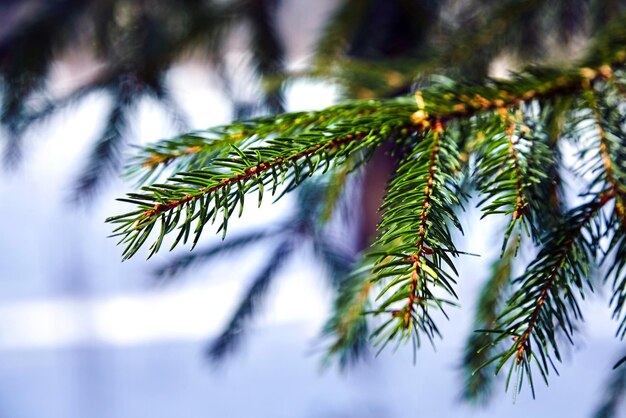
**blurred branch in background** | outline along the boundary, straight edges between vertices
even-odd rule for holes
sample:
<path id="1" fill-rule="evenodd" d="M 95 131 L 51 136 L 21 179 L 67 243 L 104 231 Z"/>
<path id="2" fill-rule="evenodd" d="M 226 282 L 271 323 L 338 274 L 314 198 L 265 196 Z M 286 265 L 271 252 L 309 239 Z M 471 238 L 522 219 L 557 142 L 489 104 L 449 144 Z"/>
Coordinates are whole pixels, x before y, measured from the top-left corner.
<path id="1" fill-rule="evenodd" d="M 275 249 L 267 255 L 266 265 L 260 268 L 257 276 L 252 279 L 249 288 L 232 317 L 219 337 L 211 343 L 207 353 L 212 361 L 221 361 L 236 349 L 249 326 L 248 324 L 263 304 L 267 296 L 267 290 L 277 278 L 281 268 L 291 257 L 302 258 L 305 253 L 308 260 L 312 255 L 316 262 L 323 266 L 330 289 L 336 289 L 350 270 L 354 262 L 355 256 L 346 245 L 321 226 L 319 220 L 328 198 L 325 194 L 329 189 L 324 183 L 309 182 L 298 193 L 297 205 L 291 218 L 261 230 L 252 231 L 229 238 L 222 242 L 200 248 L 193 252 L 172 258 L 153 271 L 155 276 L 159 281 L 178 279 L 189 269 L 200 263 L 211 262 L 215 257 L 227 255 L 233 252 L 239 252 L 250 246 L 268 245 L 268 241 L 273 242 Z"/>
<path id="2" fill-rule="evenodd" d="M 76 200 L 87 200 L 100 183 L 118 172 L 128 142 L 125 132 L 134 106 L 144 95 L 153 96 L 176 118 L 180 119 L 179 107 L 165 83 L 165 75 L 173 65 L 193 54 L 215 65 L 225 65 L 226 44 L 234 35 L 233 28 L 243 25 L 255 33 L 249 37 L 256 43 L 250 47 L 254 61 L 254 71 L 262 77 L 275 74 L 283 65 L 282 46 L 274 31 L 276 1 L 238 1 L 228 2 L 182 1 L 80 1 L 64 0 L 49 2 L 32 0 L 27 2 L 12 2 L 4 5 L 5 15 L 16 20 L 0 40 L 0 78 L 2 82 L 2 122 L 6 127 L 4 153 L 7 164 L 14 165 L 19 161 L 23 130 L 32 123 L 93 91 L 104 91 L 110 94 L 113 101 L 105 130 L 96 144 L 89 163 L 77 181 L 75 196 Z M 46 83 L 54 63 L 75 50 L 93 59 L 92 65 L 98 68 L 94 78 L 62 97 L 50 97 Z M 263 100 L 272 111 L 280 111 L 282 100 L 280 90 L 269 92 Z"/>

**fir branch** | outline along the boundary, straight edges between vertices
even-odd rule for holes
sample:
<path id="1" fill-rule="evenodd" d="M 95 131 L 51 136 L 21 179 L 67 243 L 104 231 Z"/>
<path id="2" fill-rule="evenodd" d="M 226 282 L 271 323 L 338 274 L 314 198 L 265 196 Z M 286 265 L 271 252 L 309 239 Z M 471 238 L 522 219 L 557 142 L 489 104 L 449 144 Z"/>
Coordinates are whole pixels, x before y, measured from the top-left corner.
<path id="1" fill-rule="evenodd" d="M 491 124 L 492 128 L 484 130 L 485 138 L 481 140 L 483 145 L 478 147 L 477 154 L 477 168 L 474 177 L 479 190 L 485 196 L 478 205 L 483 211 L 483 217 L 494 214 L 503 214 L 511 216 L 511 220 L 504 234 L 504 241 L 501 249 L 504 253 L 509 238 L 516 225 L 520 222 L 529 230 L 530 219 L 527 215 L 527 210 L 529 205 L 528 190 L 532 182 L 528 172 L 528 162 L 530 155 L 531 147 L 520 142 L 526 141 L 525 134 L 530 131 L 526 125 L 520 124 L 521 115 L 516 116 L 502 107 L 498 112 L 503 126 Z"/>
<path id="2" fill-rule="evenodd" d="M 372 282 L 382 286 L 376 300 L 385 298 L 373 312 L 376 315 L 390 315 L 391 319 L 383 323 L 372 335 L 383 346 L 398 335 L 402 339 L 412 336 L 415 347 L 420 344 L 420 333 L 424 334 L 431 342 L 439 332 L 429 312 L 429 307 L 435 307 L 443 311 L 443 305 L 452 303 L 436 295 L 435 289 L 439 288 L 444 294 L 456 298 L 453 288 L 454 279 L 443 268 L 443 264 L 456 271 L 451 259 L 458 254 L 452 241 L 447 221 L 461 229 L 453 209 L 460 204 L 455 187 L 456 180 L 450 173 L 458 172 L 459 157 L 456 145 L 444 131 L 443 125 L 436 121 L 433 128 L 425 133 L 423 138 L 400 166 L 390 184 L 382 207 L 383 219 L 379 226 L 380 234 L 374 244 L 376 249 L 367 256 L 373 260 Z"/>
<path id="3" fill-rule="evenodd" d="M 439 159 L 440 141 L 440 137 L 443 131 L 443 127 L 440 124 L 435 126 L 434 130 L 432 147 L 428 167 L 428 175 L 424 191 L 423 204 L 419 216 L 420 220 L 418 230 L 418 237 L 416 245 L 417 249 L 415 253 L 410 256 L 413 262 L 411 274 L 411 281 L 408 300 L 404 315 L 405 327 L 408 328 L 411 314 L 414 310 L 414 305 L 418 296 L 418 277 L 421 273 L 420 258 L 424 256 L 428 250 L 432 251 L 432 249 L 426 249 L 424 245 L 429 220 L 428 217 L 430 213 L 432 205 L 432 198 L 431 194 L 434 187 L 435 177 L 437 173 L 437 164 Z"/>
<path id="4" fill-rule="evenodd" d="M 137 210 L 108 220 L 121 225 L 115 231 L 126 245 L 123 258 L 128 258 L 137 252 L 160 219 L 160 234 L 152 245 L 150 255 L 159 250 L 165 235 L 180 229 L 172 247 L 187 241 L 193 230 L 193 246 L 197 242 L 205 225 L 216 220 L 219 211 L 225 216 L 220 227 L 225 233 L 228 219 L 239 205 L 241 211 L 245 193 L 257 191 L 261 199 L 264 186 L 288 184 L 288 191 L 316 171 L 329 168 L 332 162 L 341 163 L 360 149 L 371 151 L 387 137 L 412 145 L 411 156 L 398 172 L 397 183 L 392 182 L 384 209 L 385 217 L 380 226 L 382 233 L 377 243 L 381 251 L 371 255 L 379 258 L 374 264 L 372 283 L 386 284 L 379 297 L 393 289 L 373 312 L 391 314 L 391 318 L 372 334 L 385 344 L 397 336 L 403 339 L 412 335 L 415 345 L 419 344 L 419 334 L 424 333 L 430 340 L 439 333 L 427 305 L 442 309 L 444 303 L 454 303 L 437 297 L 432 289 L 439 287 L 446 293 L 456 298 L 453 288 L 454 279 L 442 268 L 442 263 L 455 270 L 450 256 L 458 254 L 451 240 L 444 218 L 459 226 L 453 210 L 459 203 L 455 190 L 449 188 L 460 169 L 457 145 L 451 139 L 466 120 L 475 128 L 478 115 L 498 115 L 499 109 L 516 107 L 521 103 L 574 95 L 594 81 L 606 79 L 606 72 L 602 66 L 598 71 L 586 68 L 559 70 L 535 69 L 517 75 L 513 81 L 493 82 L 484 86 L 466 86 L 454 83 L 441 83 L 416 94 L 414 103 L 406 99 L 350 103 L 354 117 L 348 122 L 342 114 L 332 121 L 323 111 L 318 118 L 331 121 L 319 130 L 307 129 L 294 132 L 294 138 L 271 137 L 256 145 L 253 138 L 250 146 L 233 146 L 228 158 L 214 158 L 207 168 L 177 174 L 167 183 L 144 187 L 142 194 L 130 194 L 126 200 L 137 206 Z M 437 221 L 429 219 L 432 205 L 436 207 Z M 409 203 L 416 205 L 418 216 L 407 212 L 411 207 Z M 440 141 L 446 142 L 445 152 L 439 153 Z M 507 148 L 508 158 L 518 155 Z M 445 125 L 448 132 L 439 139 Z M 246 136 L 251 139 L 255 134 L 254 129 Z M 413 185 L 410 191 L 404 189 L 405 185 Z"/>
<path id="5" fill-rule="evenodd" d="M 524 377 L 528 379 L 534 396 L 534 389 L 530 365 L 534 363 L 547 384 L 548 363 L 554 368 L 553 355 L 556 360 L 561 360 L 557 339 L 558 329 L 571 342 L 574 329 L 572 318 L 581 318 L 581 313 L 574 290 L 578 290 L 582 297 L 585 279 L 589 285 L 589 267 L 596 253 L 598 244 L 593 221 L 605 205 L 615 197 L 608 191 L 600 195 L 588 203 L 570 211 L 559 227 L 554 229 L 545 239 L 542 249 L 523 275 L 513 281 L 520 286 L 509 299 L 504 310 L 498 319 L 495 332 L 499 335 L 494 339 L 494 345 L 513 337 L 513 343 L 510 348 L 494 357 L 491 361 L 497 361 L 496 371 L 500 370 L 509 360 L 513 359 L 507 382 L 507 388 L 513 371 L 517 369 L 518 375 L 516 385 L 520 391 Z"/>
<path id="6" fill-rule="evenodd" d="M 240 131 L 231 132 L 225 131 L 221 132 L 217 129 L 207 131 L 191 132 L 171 139 L 163 140 L 145 147 L 128 163 L 126 174 L 130 177 L 138 177 L 138 184 L 144 184 L 151 180 L 156 180 L 170 165 L 175 164 L 175 171 L 199 169 L 208 165 L 214 158 L 227 156 L 231 145 L 240 143 L 243 137 Z M 219 134 L 214 138 L 212 134 Z"/>
<path id="7" fill-rule="evenodd" d="M 350 106 L 360 114 L 348 123 L 344 119 L 334 120 L 325 131 L 306 130 L 296 133 L 294 140 L 278 138 L 267 140 L 265 146 L 252 147 L 244 152 L 232 144 L 235 151 L 228 159 L 216 160 L 205 169 L 179 174 L 171 179 L 172 184 L 156 185 L 144 188 L 147 194 L 131 194 L 128 200 L 142 210 L 108 220 L 123 225 L 115 231 L 124 237 L 122 241 L 128 244 L 124 256 L 128 258 L 134 254 L 147 238 L 158 216 L 185 206 L 190 210 L 180 236 L 188 237 L 191 220 L 196 219 L 200 212 L 194 213 L 195 201 L 200 202 L 200 210 L 210 217 L 220 209 L 226 214 L 222 228 L 226 231 L 226 221 L 245 193 L 253 188 L 259 190 L 267 183 L 273 183 L 274 188 L 285 181 L 270 180 L 268 175 L 288 174 L 293 177 L 292 186 L 300 183 L 301 159 L 309 165 L 303 169 L 309 176 L 319 167 L 329 167 L 330 159 L 343 158 L 360 148 L 374 149 L 391 132 L 425 131 L 438 122 L 443 125 L 458 119 L 467 118 L 479 113 L 517 105 L 522 102 L 561 95 L 570 95 L 597 79 L 605 77 L 602 70 L 583 70 L 550 71 L 542 70 L 518 75 L 517 79 L 479 88 L 456 85 L 441 85 L 417 94 L 418 110 L 405 99 L 400 99 L 382 102 L 356 102 Z M 180 218 L 179 209 L 172 222 L 163 217 L 161 231 L 174 229 Z M 196 239 L 208 219 L 200 219 L 196 233 Z M 152 247 L 152 254 L 159 249 L 164 232 Z M 210 198 L 216 196 L 216 205 L 212 210 L 208 208 Z M 231 193 L 231 188 L 236 185 L 241 193 Z M 358 132 L 352 128 L 357 122 L 359 127 Z M 350 144 L 364 142 L 364 147 Z M 367 141 L 359 141 L 367 137 Z"/>
<path id="8" fill-rule="evenodd" d="M 376 110 L 374 106 L 353 102 L 332 106 L 324 111 L 296 112 L 238 122 L 228 125 L 184 134 L 146 146 L 129 162 L 127 172 L 129 176 L 139 178 L 141 184 L 154 179 L 168 167 L 174 172 L 194 170 L 209 166 L 214 158 L 227 156 L 232 144 L 241 147 L 260 145 L 277 136 L 291 137 L 311 128 L 314 124 L 316 129 L 328 128 L 341 121 L 369 115 Z"/>
<path id="9" fill-rule="evenodd" d="M 228 220 L 237 206 L 242 210 L 245 192 L 258 191 L 260 204 L 265 186 L 272 185 L 272 195 L 280 184 L 284 184 L 289 180 L 294 186 L 317 171 L 328 170 L 332 163 L 360 150 L 377 147 L 390 131 L 402 127 L 403 119 L 397 117 L 380 126 L 373 120 L 361 119 L 363 131 L 350 133 L 350 126 L 337 126 L 334 131 L 312 133 L 291 138 L 277 138 L 269 141 L 267 146 L 249 148 L 244 151 L 234 146 L 228 159 L 215 160 L 211 168 L 180 173 L 170 179 L 170 184 L 159 184 L 142 188 L 147 194 L 128 194 L 128 199 L 122 199 L 138 206 L 138 210 L 121 216 L 109 218 L 108 222 L 121 224 L 115 231 L 127 245 L 123 256 L 128 259 L 137 251 L 148 237 L 157 220 L 161 220 L 160 235 L 152 246 L 150 256 L 160 248 L 164 236 L 182 223 L 179 235 L 172 247 L 182 239 L 186 242 L 190 233 L 192 222 L 196 221 L 194 245 L 198 239 L 203 228 L 207 223 L 215 221 L 218 211 L 223 213 L 223 221 L 220 227 L 225 233 Z M 184 207 L 186 213 L 185 220 L 181 222 L 181 213 Z"/>
<path id="10" fill-rule="evenodd" d="M 561 175 L 562 161 L 561 150 L 558 145 L 560 138 L 567 137 L 563 126 L 566 112 L 570 110 L 571 99 L 558 98 L 543 104 L 540 114 L 536 117 L 525 117 L 525 124 L 530 130 L 524 137 L 529 141 L 529 149 L 527 163 L 527 177 L 532 180 L 526 190 L 528 209 L 526 213 L 534 242 L 539 244 L 545 232 L 551 230 L 560 222 L 565 210 L 564 185 Z"/>
<path id="11" fill-rule="evenodd" d="M 615 195 L 614 204 L 605 227 L 606 231 L 605 235 L 611 238 L 607 247 L 603 251 L 602 264 L 609 266 L 604 282 L 612 281 L 612 293 L 609 303 L 613 308 L 613 318 L 620 320 L 616 333 L 622 339 L 626 334 L 626 318 L 623 314 L 626 298 L 626 276 L 625 272 L 626 262 L 626 166 L 622 163 L 626 157 L 626 143 L 623 136 L 623 127 L 626 121 L 621 105 L 623 97 L 615 82 L 610 82 L 603 86 L 596 86 L 595 90 L 587 90 L 585 98 L 590 108 L 597 139 L 590 145 L 599 149 L 598 156 L 589 164 L 592 172 L 597 173 L 591 184 L 602 190 L 606 190 Z"/>
<path id="12" fill-rule="evenodd" d="M 621 134 L 621 124 L 625 120 L 618 110 L 618 105 L 610 106 L 603 105 L 593 90 L 588 89 L 584 91 L 584 96 L 587 101 L 589 108 L 597 134 L 599 153 L 599 157 L 602 166 L 602 170 L 597 170 L 600 174 L 591 183 L 592 185 L 600 183 L 604 183 L 612 195 L 616 196 L 614 210 L 619 222 L 626 228 L 626 208 L 624 204 L 624 199 L 626 191 L 625 177 L 623 173 L 615 172 L 620 169 L 616 165 L 613 156 L 614 149 L 620 149 L 623 144 L 620 138 Z M 617 122 L 615 119 L 615 113 L 617 113 Z M 604 116 L 601 112 L 605 112 Z M 606 76 L 612 76 L 612 74 Z"/>
<path id="13" fill-rule="evenodd" d="M 259 204 L 267 187 L 289 193 L 310 176 L 332 169 L 355 168 L 386 141 L 393 142 L 403 161 L 391 180 L 383 205 L 379 236 L 365 258 L 364 267 L 342 282 L 333 316 L 324 330 L 334 336 L 329 352 L 338 355 L 342 365 L 364 353 L 368 327 L 368 314 L 382 321 L 369 337 L 381 345 L 411 340 L 416 347 L 424 337 L 431 341 L 440 334 L 434 317 L 455 301 L 455 257 L 460 254 L 452 237 L 453 227 L 461 228 L 455 212 L 460 205 L 459 177 L 476 160 L 479 168 L 473 175 L 486 199 L 484 213 L 507 213 L 511 218 L 507 235 L 517 225 L 525 225 L 542 248 L 525 273 L 511 283 L 516 287 L 497 319 L 493 313 L 500 303 L 501 292 L 482 301 L 492 312 L 482 325 L 494 334 L 482 340 L 486 345 L 475 359 L 494 365 L 497 372 L 510 363 L 507 387 L 515 370 L 518 389 L 527 377 L 534 393 L 531 371 L 538 370 L 547 382 L 548 368 L 561 359 L 560 338 L 573 339 L 575 320 L 581 317 L 579 299 L 584 296 L 592 267 L 607 237 L 611 238 L 608 248 L 615 258 L 609 272 L 613 279 L 615 315 L 620 316 L 626 297 L 626 243 L 621 205 L 624 180 L 623 92 L 620 86 L 626 53 L 626 31 L 613 26 L 610 36 L 594 47 L 589 57 L 571 68 L 532 67 L 513 75 L 510 80 L 486 80 L 479 84 L 457 83 L 441 78 L 411 98 L 355 102 L 318 111 L 235 123 L 195 138 L 158 144 L 141 156 L 145 170 L 157 170 L 178 165 L 182 170 L 163 183 L 147 186 L 125 198 L 136 210 L 107 220 L 119 226 L 114 232 L 126 246 L 123 257 L 131 257 L 148 239 L 154 227 L 159 232 L 150 249 L 150 256 L 160 249 L 165 235 L 178 231 L 171 248 L 191 238 L 195 246 L 205 226 L 214 223 L 222 215 L 219 229 L 226 233 L 228 221 L 238 208 L 241 214 L 246 194 L 259 193 Z M 576 123 L 595 120 L 597 142 L 590 147 L 589 170 L 595 176 L 587 189 L 588 202 L 561 216 L 558 179 L 552 185 L 550 175 L 558 172 L 560 128 L 545 122 L 552 115 L 555 121 L 562 116 L 577 129 L 571 137 L 585 140 L 585 127 Z M 268 265 L 215 348 L 216 356 L 227 351 L 240 334 L 241 325 L 247 321 L 276 266 Z M 335 255 L 310 220 L 319 217 L 319 207 L 310 207 L 292 229 L 298 237 L 312 235 L 317 256 Z M 473 150 L 467 137 L 485 136 Z M 498 281 L 496 290 L 507 292 L 506 280 Z M 604 206 L 613 201 L 613 211 L 607 218 Z M 551 187 L 545 195 L 539 189 L 548 183 Z M 540 220 L 545 209 L 550 211 L 546 221 Z M 327 259 L 329 267 L 337 264 L 333 257 Z M 617 333 L 626 333 L 624 320 Z M 492 352 L 499 352 L 489 361 L 484 361 Z M 281 264 L 285 253 L 275 254 Z M 460 156 L 461 146 L 469 155 Z M 590 90 L 596 96 L 585 99 Z"/>

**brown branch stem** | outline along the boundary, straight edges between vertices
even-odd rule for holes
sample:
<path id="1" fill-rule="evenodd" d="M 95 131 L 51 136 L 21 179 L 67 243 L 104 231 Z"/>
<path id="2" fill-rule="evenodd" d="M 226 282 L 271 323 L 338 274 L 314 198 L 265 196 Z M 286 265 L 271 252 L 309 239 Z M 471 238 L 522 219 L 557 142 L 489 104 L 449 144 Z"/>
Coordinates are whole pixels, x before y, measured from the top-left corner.
<path id="1" fill-rule="evenodd" d="M 203 187 L 199 188 L 197 193 L 185 195 L 183 198 L 165 203 L 156 203 L 153 208 L 145 211 L 138 224 L 140 225 L 160 214 L 166 212 L 191 201 L 202 197 L 243 181 L 279 166 L 304 158 L 323 149 L 334 149 L 350 142 L 360 140 L 368 134 L 363 133 L 349 134 L 340 138 L 335 138 L 324 144 L 317 144 L 296 154 L 289 157 L 276 157 L 267 162 L 263 162 L 250 167 L 243 173 L 230 177 L 222 179 L 220 183 L 210 187 Z"/>
<path id="2" fill-rule="evenodd" d="M 421 270 L 420 265 L 421 257 L 430 250 L 424 246 L 427 230 L 428 215 L 430 211 L 434 181 L 436 173 L 440 147 L 439 143 L 441 135 L 443 131 L 443 124 L 439 121 L 435 121 L 433 129 L 434 138 L 429 162 L 428 177 L 426 186 L 424 190 L 424 201 L 420 216 L 420 223 L 418 231 L 418 239 L 416 245 L 416 252 L 411 257 L 411 261 L 413 261 L 411 277 L 410 292 L 406 308 L 404 313 L 403 320 L 405 327 L 409 326 L 414 304 L 419 298 L 418 292 L 419 276 Z"/>
<path id="3" fill-rule="evenodd" d="M 600 154 L 605 173 L 606 181 L 615 197 L 615 211 L 623 227 L 626 229 L 626 209 L 623 200 L 623 187 L 616 178 L 614 173 L 613 162 L 610 155 L 610 148 L 606 133 L 601 122 L 603 120 L 598 110 L 598 101 L 595 94 L 592 90 L 588 90 L 587 93 L 589 97 L 591 110 L 594 116 L 596 129 L 597 129 L 600 142 L 599 147 Z"/>
<path id="4" fill-rule="evenodd" d="M 600 199 L 597 204 L 589 211 L 576 228 L 571 231 L 571 235 L 567 241 L 560 247 L 561 252 L 552 269 L 546 279 L 536 304 L 529 318 L 528 325 L 525 331 L 518 337 L 514 339 L 517 348 L 516 363 L 520 364 L 529 348 L 528 341 L 538 321 L 541 309 L 547 299 L 548 293 L 555 283 L 557 274 L 563 265 L 574 242 L 576 237 L 580 232 L 584 226 L 595 214 L 599 210 L 610 200 L 616 197 L 613 191 L 609 191 L 600 195 Z"/>

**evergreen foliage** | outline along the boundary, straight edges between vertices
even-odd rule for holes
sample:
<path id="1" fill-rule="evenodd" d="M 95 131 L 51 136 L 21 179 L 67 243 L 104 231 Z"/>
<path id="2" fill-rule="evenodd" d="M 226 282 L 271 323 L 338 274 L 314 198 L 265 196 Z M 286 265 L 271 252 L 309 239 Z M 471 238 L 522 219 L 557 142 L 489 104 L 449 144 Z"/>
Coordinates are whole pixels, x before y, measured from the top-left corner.
<path id="1" fill-rule="evenodd" d="M 503 216 L 507 225 L 501 237 L 502 251 L 479 296 L 474 325 L 463 359 L 465 399 L 487 401 L 494 373 L 503 369 L 507 385 L 533 387 L 536 373 L 545 380 L 560 359 L 566 340 L 572 341 L 581 315 L 580 300 L 599 284 L 593 276 L 600 273 L 610 288 L 618 338 L 626 333 L 626 242 L 624 110 L 626 41 L 623 0 L 387 1 L 342 0 L 325 25 L 310 68 L 294 73 L 284 66 L 285 48 L 276 24 L 277 0 L 196 1 L 64 0 L 34 3 L 35 14 L 0 42 L 1 122 L 6 129 L 5 159 L 14 164 L 19 158 L 25 128 L 95 91 L 104 91 L 113 98 L 106 125 L 76 183 L 74 198 L 85 201 L 121 163 L 121 156 L 130 142 L 125 132 L 137 103 L 144 96 L 156 98 L 179 123 L 184 118 L 165 81 L 168 70 L 188 53 L 200 54 L 216 68 L 226 91 L 234 84 L 224 57 L 229 40 L 241 25 L 248 29 L 250 50 L 262 93 L 258 105 L 233 97 L 231 103 L 239 120 L 225 126 L 185 134 L 143 147 L 130 162 L 128 173 L 143 187 L 123 198 L 133 209 L 110 219 L 127 260 L 149 243 L 148 257 L 167 245 L 188 244 L 195 252 L 176 257 L 154 270 L 157 277 L 170 280 L 200 262 L 262 242 L 273 242 L 276 250 L 254 279 L 221 336 L 207 350 L 212 359 L 221 359 L 236 346 L 283 265 L 307 244 L 329 272 L 330 285 L 338 291 L 334 309 L 324 329 L 330 359 L 346 365 L 362 357 L 371 343 L 398 344 L 410 340 L 415 346 L 439 336 L 437 324 L 456 303 L 457 256 L 467 256 L 454 242 L 463 219 L 457 214 L 469 195 L 477 197 L 484 216 Z M 399 163 L 389 181 L 376 239 L 349 274 L 352 258 L 328 233 L 325 224 L 340 205 L 344 186 L 352 174 L 368 169 L 369 158 L 386 149 Z M 294 190 L 298 192 L 297 212 L 286 221 L 201 248 L 200 240 L 212 224 L 225 236 L 232 215 L 240 215 L 251 200 L 277 199 Z M 70 49 L 77 33 L 87 34 L 84 47 L 102 63 L 102 71 L 64 98 L 45 97 L 46 78 L 55 59 Z M 300 77 L 330 80 L 341 86 L 347 101 L 323 110 L 248 118 L 264 111 L 279 113 L 283 110 L 282 88 Z M 619 361 L 599 417 L 615 416 L 624 388 L 624 364 Z M 530 65 L 503 80 L 486 77 L 497 58 L 542 63 L 556 53 L 551 65 Z M 583 188 L 575 206 L 565 199 L 563 172 L 572 171 Z M 516 278 L 523 244 L 534 245 L 539 252 L 522 275 Z M 562 153 L 565 144 L 579 148 L 575 167 L 571 167 Z M 585 57 L 574 61 L 565 59 L 583 39 Z M 39 93 L 46 98 L 40 106 L 31 104 Z"/>
<path id="2" fill-rule="evenodd" d="M 338 294 L 334 312 L 325 329 L 331 341 L 329 350 L 345 365 L 362 354 L 367 339 L 381 346 L 411 340 L 416 349 L 425 337 L 432 343 L 440 334 L 436 323 L 456 301 L 456 257 L 466 254 L 456 248 L 452 229 L 462 229 L 456 213 L 465 199 L 463 183 L 472 183 L 484 215 L 502 215 L 510 221 L 503 235 L 503 252 L 480 298 L 476 325 L 480 334 L 471 340 L 465 359 L 466 366 L 479 370 L 467 378 L 466 397 L 480 397 L 490 381 L 481 368 L 493 364 L 496 373 L 505 369 L 507 388 L 511 383 L 519 391 L 526 383 L 534 393 L 534 376 L 537 372 L 547 384 L 549 373 L 562 358 L 563 340 L 572 342 L 582 312 L 579 303 L 592 288 L 592 271 L 604 264 L 614 292 L 611 302 L 619 322 L 618 335 L 624 337 L 626 223 L 624 200 L 626 191 L 623 141 L 626 35 L 621 18 L 608 28 L 575 66 L 534 66 L 511 75 L 509 79 L 467 83 L 439 77 L 412 96 L 391 99 L 351 101 L 316 112 L 294 113 L 236 123 L 199 134 L 171 139 L 145 149 L 136 164 L 148 177 L 164 165 L 175 164 L 178 171 L 165 181 L 148 185 L 122 199 L 134 207 L 130 212 L 108 219 L 124 247 L 124 259 L 131 257 L 150 241 L 148 257 L 158 251 L 169 234 L 174 237 L 170 247 L 189 242 L 193 249 L 208 224 L 216 223 L 224 235 L 231 216 L 242 214 L 246 194 L 257 194 L 259 204 L 268 193 L 279 197 L 315 178 L 361 167 L 378 147 L 391 142 L 400 162 L 387 187 L 378 235 L 355 271 L 348 276 Z M 573 143 L 581 148 L 575 173 L 585 185 L 580 196 L 582 203 L 566 209 L 560 192 L 561 143 Z M 229 329 L 235 333 L 267 286 L 267 279 L 293 247 L 286 241 L 277 250 L 275 264 L 268 266 L 254 283 Z M 511 275 L 520 239 L 527 237 L 540 248 L 536 257 L 518 278 Z M 222 353 L 224 334 L 213 347 L 213 355 Z"/>

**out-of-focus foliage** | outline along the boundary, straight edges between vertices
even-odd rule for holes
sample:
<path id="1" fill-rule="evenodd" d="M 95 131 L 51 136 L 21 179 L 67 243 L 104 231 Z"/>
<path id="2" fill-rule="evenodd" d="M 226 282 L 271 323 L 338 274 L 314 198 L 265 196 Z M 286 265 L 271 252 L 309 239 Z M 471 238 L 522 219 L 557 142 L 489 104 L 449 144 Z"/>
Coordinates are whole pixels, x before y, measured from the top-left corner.
<path id="1" fill-rule="evenodd" d="M 623 407 L 622 402 L 624 396 L 626 392 L 626 368 L 623 363 L 620 365 L 616 365 L 615 369 L 607 381 L 599 404 L 594 414 L 593 418 L 611 418 L 619 416 L 620 411 L 620 407 Z"/>
<path id="2" fill-rule="evenodd" d="M 265 266 L 261 267 L 256 277 L 252 279 L 248 289 L 238 307 L 222 332 L 211 344 L 207 351 L 210 359 L 220 361 L 233 352 L 240 342 L 250 321 L 261 307 L 270 287 L 285 263 L 304 255 L 311 256 L 324 268 L 330 288 L 335 289 L 339 287 L 354 261 L 353 256 L 344 243 L 338 240 L 319 222 L 330 187 L 322 182 L 308 182 L 299 189 L 296 209 L 293 216 L 279 223 L 260 230 L 253 230 L 198 249 L 194 252 L 174 257 L 157 268 L 154 273 L 157 278 L 162 281 L 178 279 L 190 269 L 199 264 L 210 261 L 219 256 L 227 256 L 234 251 L 241 252 L 250 246 L 267 245 L 274 245 L 275 250 L 268 255 Z"/>
<path id="3" fill-rule="evenodd" d="M 74 197 L 79 200 L 89 198 L 109 172 L 116 173 L 122 162 L 122 152 L 126 147 L 128 122 L 137 103 L 145 96 L 155 97 L 176 120 L 183 114 L 166 84 L 166 74 L 172 66 L 191 54 L 201 57 L 216 68 L 225 66 L 224 56 L 229 41 L 238 27 L 245 27 L 250 33 L 250 49 L 253 53 L 255 70 L 263 77 L 276 75 L 283 67 L 283 45 L 276 32 L 275 20 L 276 0 L 244 0 L 221 2 L 194 0 L 175 1 L 167 0 L 136 1 L 124 0 L 80 0 L 38 1 L 11 1 L 2 6 L 8 28 L 0 39 L 0 78 L 2 85 L 1 121 L 6 127 L 4 153 L 7 163 L 17 163 L 21 150 L 23 130 L 32 123 L 94 91 L 106 91 L 113 101 L 104 131 L 94 147 L 77 182 Z M 46 88 L 46 81 L 56 60 L 62 60 L 65 55 L 77 50 L 92 58 L 98 69 L 88 81 L 63 97 L 50 97 Z M 279 90 L 266 91 L 264 103 L 273 112 L 282 111 L 282 97 Z M 236 112 L 245 107 L 247 103 L 234 103 Z"/>

